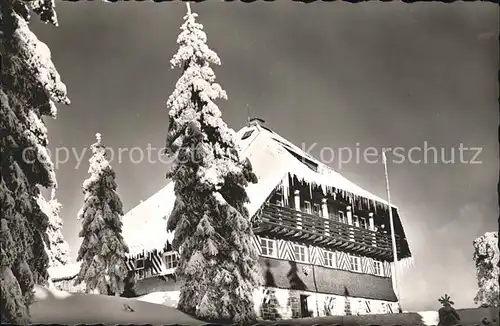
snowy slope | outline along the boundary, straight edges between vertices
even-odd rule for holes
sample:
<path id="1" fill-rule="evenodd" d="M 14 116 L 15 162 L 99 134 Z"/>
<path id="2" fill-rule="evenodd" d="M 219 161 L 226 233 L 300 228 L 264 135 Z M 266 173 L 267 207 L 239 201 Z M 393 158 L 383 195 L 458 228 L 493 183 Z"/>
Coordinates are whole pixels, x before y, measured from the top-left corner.
<path id="1" fill-rule="evenodd" d="M 160 325 L 178 324 L 185 325 L 202 325 L 206 323 L 198 320 L 173 308 L 157 304 L 139 301 L 134 299 L 121 298 L 91 294 L 71 294 L 66 292 L 50 290 L 37 286 L 35 295 L 36 301 L 31 307 L 32 324 L 64 324 L 68 325 L 85 324 L 105 324 L 109 325 L 124 324 L 132 324 L 139 325 L 143 324 Z M 124 303 L 129 306 L 135 311 L 133 312 L 127 311 L 124 307 Z"/>
<path id="2" fill-rule="evenodd" d="M 152 292 L 137 298 L 136 299 L 140 301 L 164 305 L 171 307 L 177 307 L 178 302 L 180 293 L 180 291 L 164 291 L 162 292 Z"/>
<path id="3" fill-rule="evenodd" d="M 35 286 L 35 303 L 31 306 L 32 320 L 33 324 L 49 324 L 54 323 L 71 325 L 80 324 L 96 324 L 100 323 L 112 325 L 119 324 L 140 324 L 163 325 L 175 324 L 188 325 L 204 325 L 205 323 L 195 319 L 171 307 L 170 301 L 175 299 L 175 293 L 155 292 L 136 299 L 117 298 L 112 296 L 104 296 L 92 294 L 76 294 L 44 288 L 39 286 Z M 426 312 L 395 314 L 352 316 L 340 316 L 294 319 L 293 325 L 332 325 L 336 324 L 349 325 L 409 325 L 413 326 L 422 325 L 432 326 L 438 323 L 437 311 L 424 311 Z M 480 308 L 478 309 L 459 309 L 458 312 L 464 326 L 481 325 L 481 321 L 486 316 L 492 323 L 488 326 L 498 326 L 498 308 Z M 280 323 L 290 325 L 290 321 L 284 320 L 279 322 L 271 321 L 260 322 L 261 325 Z M 136 311 L 130 313 L 124 309 L 124 303 Z"/>

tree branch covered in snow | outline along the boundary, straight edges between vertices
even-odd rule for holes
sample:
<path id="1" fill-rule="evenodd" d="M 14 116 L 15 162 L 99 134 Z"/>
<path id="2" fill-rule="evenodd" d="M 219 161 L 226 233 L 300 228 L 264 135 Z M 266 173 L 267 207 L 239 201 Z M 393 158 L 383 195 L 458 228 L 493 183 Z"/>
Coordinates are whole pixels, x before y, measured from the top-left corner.
<path id="1" fill-rule="evenodd" d="M 209 64 L 221 64 L 217 54 L 206 46 L 207 38 L 202 25 L 196 22 L 197 14 L 188 11 L 178 39 L 179 49 L 171 61 L 172 67 L 180 67 L 183 73 L 167 103 L 170 119 L 166 145 L 167 153 L 175 156 L 175 160 L 167 177 L 172 178 L 175 183 L 176 204 L 169 220 L 168 228 L 175 231 L 173 247 L 180 252 L 179 262 L 176 272 L 181 284 L 179 309 L 207 320 L 230 320 L 240 324 L 247 323 L 256 318 L 253 306 L 253 291 L 262 281 L 257 260 L 258 256 L 251 242 L 253 234 L 245 204 L 249 200 L 245 188 L 249 182 L 256 182 L 249 160 L 241 160 L 233 141 L 234 131 L 227 126 L 221 117 L 221 112 L 214 101 L 220 98 L 226 98 L 226 94 L 215 80 L 215 75 Z"/>
<path id="2" fill-rule="evenodd" d="M 46 283 L 48 276 L 47 272 L 48 258 L 44 250 L 44 243 L 47 237 L 46 231 L 49 224 L 48 217 L 40 209 L 36 202 L 39 192 L 38 185 L 48 188 L 56 185 L 54 168 L 47 150 L 47 131 L 42 119 L 43 116 L 55 117 L 56 113 L 55 103 L 70 104 L 66 92 L 66 88 L 52 62 L 49 48 L 30 31 L 28 23 L 30 11 L 34 11 L 44 21 L 56 25 L 57 21 L 53 1 L 43 0 L 28 1 L 14 0 L 1 0 L 0 5 L 0 57 L 2 64 L 0 98 L 0 171 L 1 243 L 0 271 L 2 323 L 25 324 L 29 323 L 29 307 L 33 298 L 32 292 L 34 283 Z"/>
<path id="3" fill-rule="evenodd" d="M 476 304 L 484 304 L 497 307 L 500 306 L 500 296 L 499 285 L 500 281 L 499 276 L 499 259 L 498 236 L 498 232 L 489 232 L 473 241 L 474 250 L 475 250 L 473 258 L 476 266 L 476 272 L 479 290 L 474 300 Z"/>
<path id="4" fill-rule="evenodd" d="M 47 234 L 48 240 L 45 247 L 49 260 L 49 267 L 56 267 L 66 265 L 69 260 L 69 244 L 66 242 L 62 233 L 63 221 L 59 216 L 60 210 L 62 205 L 52 196 L 51 200 L 47 201 L 40 193 L 37 202 L 43 212 L 48 216 L 49 222 L 49 226 L 47 229 Z"/>
<path id="5" fill-rule="evenodd" d="M 82 228 L 78 236 L 83 238 L 77 260 L 82 262 L 79 274 L 76 280 L 76 284 L 85 282 L 87 292 L 91 292 L 96 289 L 102 294 L 114 293 L 119 296 L 124 290 L 124 281 L 127 275 L 127 269 L 125 263 L 128 248 L 122 236 L 122 224 L 121 217 L 123 216 L 122 203 L 116 191 L 117 187 L 115 180 L 115 174 L 106 158 L 105 148 L 101 143 L 101 135 L 96 134 L 97 142 L 91 146 L 93 154 L 89 161 L 90 165 L 89 170 L 90 177 L 83 182 L 84 201 L 79 218 L 82 222 Z"/>

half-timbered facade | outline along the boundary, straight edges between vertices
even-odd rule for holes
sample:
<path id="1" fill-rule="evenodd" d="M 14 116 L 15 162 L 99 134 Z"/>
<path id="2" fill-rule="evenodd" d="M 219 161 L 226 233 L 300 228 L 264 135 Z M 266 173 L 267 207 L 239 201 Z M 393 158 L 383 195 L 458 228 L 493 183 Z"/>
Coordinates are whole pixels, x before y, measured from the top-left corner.
<path id="1" fill-rule="evenodd" d="M 388 203 L 356 185 L 257 121 L 253 121 L 234 136 L 243 156 L 248 157 L 258 178 L 258 184 L 251 184 L 246 188 L 251 202 L 247 205 L 254 228 L 254 245 L 260 256 L 265 286 L 255 291 L 255 309 L 260 316 L 266 319 L 276 319 L 293 317 L 398 312 L 398 299 L 393 289 L 391 265 L 393 254 L 389 224 Z M 130 270 L 135 273 L 137 296 L 152 292 L 167 291 L 177 295 L 179 289 L 175 279 L 177 257 L 170 245 L 173 235 L 166 232 L 166 224 L 173 207 L 175 199 L 173 183 L 169 183 L 164 188 L 134 208 L 124 216 L 123 235 L 130 248 L 130 256 L 127 264 Z M 392 206 L 398 255 L 398 259 L 409 259 L 411 254 L 398 209 Z"/>

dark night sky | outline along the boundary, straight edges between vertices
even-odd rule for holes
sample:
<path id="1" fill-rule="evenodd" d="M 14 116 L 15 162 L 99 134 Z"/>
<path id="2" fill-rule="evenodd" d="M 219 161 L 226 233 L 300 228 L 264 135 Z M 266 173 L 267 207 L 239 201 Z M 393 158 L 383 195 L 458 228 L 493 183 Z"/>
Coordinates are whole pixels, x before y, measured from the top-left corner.
<path id="1" fill-rule="evenodd" d="M 319 143 L 313 153 L 318 156 L 320 148 L 403 146 L 407 149 L 425 144 L 446 148 L 447 158 L 451 149 L 460 145 L 484 148 L 478 158 L 483 164 L 389 164 L 393 203 L 400 208 L 415 258 L 415 267 L 401 275 L 403 310 L 437 309 L 439 296 L 449 292 L 458 307 L 472 306 L 476 288 L 472 241 L 486 231 L 496 230 L 498 161 L 497 127 L 498 7 L 488 3 L 365 3 L 356 5 L 342 2 L 305 4 L 283 1 L 278 3 L 231 4 L 207 3 L 192 5 L 208 35 L 208 45 L 221 56 L 222 67 L 215 67 L 218 81 L 228 93 L 229 100 L 218 102 L 226 122 L 236 130 L 246 123 L 248 104 L 252 113 L 265 119 L 268 126 L 297 145 Z M 50 148 L 67 147 L 79 153 L 95 141 L 95 133 L 100 131 L 106 144 L 113 149 L 151 146 L 158 148 L 164 146 L 168 120 L 166 102 L 180 73 L 170 69 L 169 61 L 177 49 L 176 40 L 186 8 L 182 3 L 107 3 L 83 1 L 75 3 L 57 2 L 60 28 L 33 22 L 33 30 L 51 48 L 54 61 L 68 89 L 73 105 L 60 108 L 58 120 L 48 121 Z M 165 185 L 166 164 L 142 162 L 136 165 L 126 158 L 122 163 L 113 162 L 121 198 L 127 211 Z M 81 184 L 88 176 L 88 151 L 79 167 L 74 155 L 57 169 L 59 186 L 58 197 L 63 206 L 64 232 L 75 257 L 79 245 L 76 215 L 83 202 Z M 348 178 L 379 196 L 385 196 L 383 165 L 351 162 L 337 169 Z"/>

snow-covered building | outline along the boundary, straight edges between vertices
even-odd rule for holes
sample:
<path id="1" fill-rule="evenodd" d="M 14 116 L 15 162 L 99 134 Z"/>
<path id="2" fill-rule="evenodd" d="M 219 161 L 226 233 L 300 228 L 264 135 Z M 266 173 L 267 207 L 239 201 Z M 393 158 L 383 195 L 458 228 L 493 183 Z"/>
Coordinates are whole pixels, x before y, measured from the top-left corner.
<path id="1" fill-rule="evenodd" d="M 235 134 L 236 140 L 243 156 L 248 157 L 258 178 L 258 183 L 248 185 L 247 190 L 250 201 L 247 205 L 254 227 L 254 244 L 258 251 L 266 286 L 255 291 L 255 310 L 263 319 L 275 319 L 295 317 L 398 312 L 398 299 L 393 288 L 391 265 L 393 257 L 387 202 L 356 185 L 268 128 L 259 119 L 255 119 Z M 166 231 L 166 225 L 175 202 L 174 185 L 170 182 L 166 186 L 131 210 L 123 218 L 123 236 L 129 247 L 130 253 L 127 265 L 135 274 L 137 296 L 155 292 L 170 292 L 170 297 L 178 295 L 179 287 L 175 280 L 177 257 L 170 244 L 174 236 Z M 392 205 L 398 255 L 398 259 L 408 261 L 412 257 L 398 209 Z"/>
<path id="2" fill-rule="evenodd" d="M 64 265 L 53 266 L 48 268 L 48 273 L 53 286 L 57 289 L 62 291 L 73 292 L 83 292 L 85 289 L 85 283 L 82 282 L 81 284 L 75 285 L 75 280 L 80 270 L 81 262 L 71 263 Z"/>

